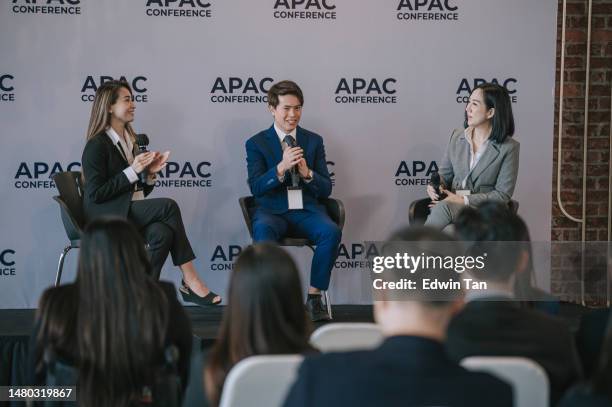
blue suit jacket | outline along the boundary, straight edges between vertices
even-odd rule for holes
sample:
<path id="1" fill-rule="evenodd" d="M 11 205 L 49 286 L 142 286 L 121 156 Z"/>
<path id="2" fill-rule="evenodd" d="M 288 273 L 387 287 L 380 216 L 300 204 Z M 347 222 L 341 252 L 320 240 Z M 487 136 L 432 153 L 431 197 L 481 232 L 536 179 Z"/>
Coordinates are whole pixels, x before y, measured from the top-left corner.
<path id="1" fill-rule="evenodd" d="M 252 194 L 255 198 L 258 207 L 270 213 L 280 214 L 288 211 L 287 187 L 291 185 L 291 177 L 288 171 L 285 175 L 284 182 L 279 181 L 276 172 L 276 167 L 282 159 L 282 147 L 273 125 L 269 129 L 262 131 L 248 139 L 246 143 L 248 182 Z M 302 188 L 304 209 L 317 211 L 318 199 L 328 197 L 331 193 L 332 186 L 326 163 L 325 152 L 322 137 L 298 126 L 296 134 L 296 142 L 304 151 L 304 156 L 308 166 L 313 172 L 313 180 L 307 183 L 300 179 L 299 184 Z"/>
<path id="2" fill-rule="evenodd" d="M 508 384 L 488 374 L 468 371 L 448 358 L 442 344 L 430 339 L 413 336 L 394 336 L 387 339 L 375 350 L 334 353 L 326 353 L 306 358 L 300 367 L 296 381 L 290 390 L 283 406 L 287 407 L 316 406 L 321 407 L 352 406 L 418 407 L 429 406 L 468 407 L 512 407 L 512 389 Z"/>

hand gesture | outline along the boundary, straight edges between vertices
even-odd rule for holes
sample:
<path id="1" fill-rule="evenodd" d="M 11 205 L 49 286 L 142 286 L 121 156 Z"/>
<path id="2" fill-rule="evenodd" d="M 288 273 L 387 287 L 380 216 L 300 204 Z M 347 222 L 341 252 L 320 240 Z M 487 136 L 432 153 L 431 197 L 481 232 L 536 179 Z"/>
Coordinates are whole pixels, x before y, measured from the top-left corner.
<path id="1" fill-rule="evenodd" d="M 299 173 L 302 178 L 307 178 L 309 173 L 309 169 L 307 165 L 306 160 L 303 158 L 302 158 L 298 161 L 297 166 L 297 168 Z"/>
<path id="2" fill-rule="evenodd" d="M 167 151 L 163 153 L 156 152 L 155 155 L 156 154 L 155 158 L 151 163 L 149 167 L 148 166 L 149 173 L 154 174 L 160 171 L 166 166 L 170 151 Z"/>
<path id="3" fill-rule="evenodd" d="M 297 164 L 303 156 L 303 152 L 302 148 L 298 147 L 294 147 L 292 148 L 286 148 L 283 153 L 283 157 L 281 161 L 277 166 L 277 173 L 283 174 Z"/>
<path id="4" fill-rule="evenodd" d="M 156 157 L 157 153 L 153 152 L 145 152 L 135 156 L 134 160 L 131 165 L 131 166 L 138 175 L 153 162 Z"/>
<path id="5" fill-rule="evenodd" d="M 428 184 L 427 187 L 427 193 L 431 200 L 434 201 L 438 201 L 439 197 L 439 195 L 435 192 L 435 188 L 430 184 Z"/>

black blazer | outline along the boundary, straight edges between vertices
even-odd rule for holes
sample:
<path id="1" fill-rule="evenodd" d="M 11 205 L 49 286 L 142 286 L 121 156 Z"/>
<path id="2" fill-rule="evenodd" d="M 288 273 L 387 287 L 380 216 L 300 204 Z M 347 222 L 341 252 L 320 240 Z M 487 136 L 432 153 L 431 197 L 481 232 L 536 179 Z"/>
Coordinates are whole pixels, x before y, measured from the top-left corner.
<path id="1" fill-rule="evenodd" d="M 463 406 L 470 407 L 487 406 L 512 406 L 512 389 L 508 384 L 486 373 L 470 372 L 450 360 L 446 355 L 442 344 L 433 340 L 414 336 L 395 336 L 385 340 L 381 346 L 374 350 L 323 354 L 305 358 L 299 370 L 297 380 L 293 385 L 284 404 L 285 407 L 302 406 L 400 406 L 404 407 L 417 406 Z"/>
<path id="2" fill-rule="evenodd" d="M 542 366 L 549 378 L 551 399 L 555 404 L 567 388 L 580 378 L 581 371 L 574 341 L 569 329 L 563 321 L 534 310 L 521 308 L 518 303 L 507 301 L 472 301 L 467 303 L 463 310 L 452 319 L 448 327 L 446 347 L 450 357 L 457 361 L 469 356 L 520 356 L 530 358 Z"/>
<path id="3" fill-rule="evenodd" d="M 127 218 L 129 207 L 134 189 L 134 185 L 130 183 L 123 171 L 129 164 L 105 132 L 101 132 L 89 140 L 84 149 L 82 157 L 82 167 L 84 178 L 84 198 L 83 202 L 85 215 L 87 222 L 102 215 L 113 215 Z M 153 186 L 146 185 L 144 190 L 145 197 L 153 190 Z"/>

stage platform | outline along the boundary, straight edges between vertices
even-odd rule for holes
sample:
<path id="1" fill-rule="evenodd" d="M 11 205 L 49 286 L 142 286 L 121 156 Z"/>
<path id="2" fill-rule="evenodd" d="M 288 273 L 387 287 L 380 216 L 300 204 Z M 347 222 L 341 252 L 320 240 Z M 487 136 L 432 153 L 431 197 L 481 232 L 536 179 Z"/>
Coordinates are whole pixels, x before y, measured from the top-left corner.
<path id="1" fill-rule="evenodd" d="M 193 330 L 194 334 L 204 340 L 211 341 L 216 338 L 220 324 L 224 306 L 203 308 L 195 306 L 186 306 L 185 309 L 192 322 Z M 35 316 L 36 309 L 22 309 L 18 310 L 0 310 L 0 337 L 11 336 L 28 336 L 31 331 Z M 332 307 L 334 322 L 373 322 L 372 306 L 368 305 L 337 305 Z M 314 323 L 315 328 L 326 323 Z"/>
<path id="2" fill-rule="evenodd" d="M 25 383 L 27 359 L 28 353 L 29 337 L 35 317 L 36 310 L 32 309 L 10 310 L 0 310 L 0 385 L 20 385 Z M 194 337 L 194 347 L 198 342 L 201 349 L 210 347 L 217 336 L 224 307 L 205 308 L 191 307 L 184 307 L 192 322 Z M 334 322 L 373 322 L 372 305 L 335 305 L 333 309 Z M 559 317 L 565 320 L 573 332 L 577 330 L 581 315 L 589 310 L 576 304 L 562 303 L 559 309 Z M 314 323 L 314 330 L 328 322 Z"/>

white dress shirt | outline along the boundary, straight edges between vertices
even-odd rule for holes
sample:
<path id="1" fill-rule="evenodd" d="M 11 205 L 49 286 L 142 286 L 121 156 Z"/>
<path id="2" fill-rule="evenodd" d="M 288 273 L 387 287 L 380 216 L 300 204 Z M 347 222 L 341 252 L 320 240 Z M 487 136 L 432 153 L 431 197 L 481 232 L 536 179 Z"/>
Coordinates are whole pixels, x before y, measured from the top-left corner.
<path id="1" fill-rule="evenodd" d="M 130 137 L 121 138 L 111 126 L 106 131 L 107 134 L 121 154 L 127 161 L 130 166 L 124 169 L 123 172 L 126 176 L 131 184 L 135 184 L 139 179 L 138 175 L 131 165 L 134 161 L 133 150 L 133 144 Z M 135 190 L 132 196 L 132 201 L 144 199 L 144 194 L 142 190 Z"/>

